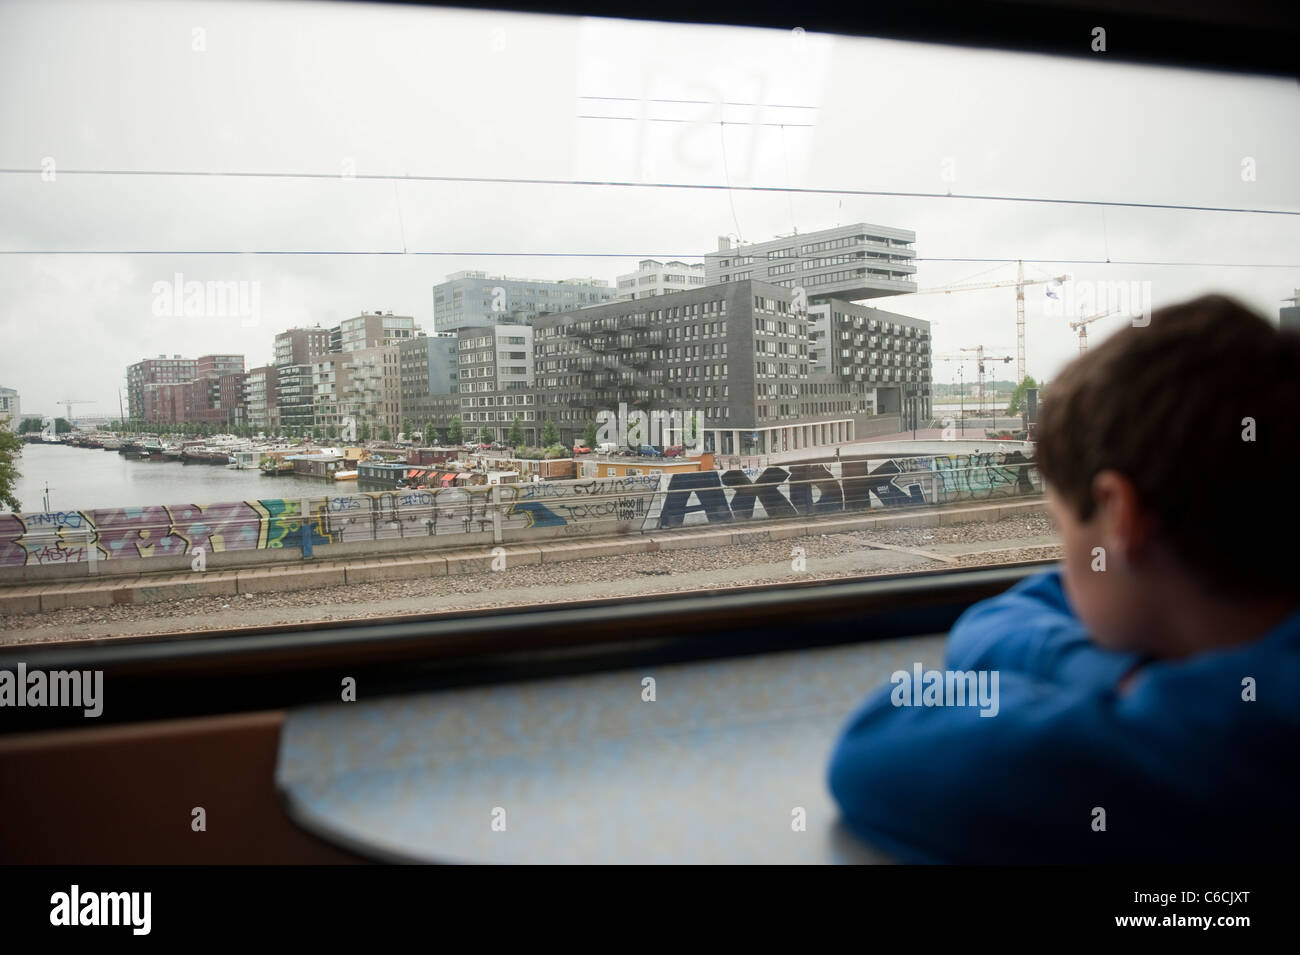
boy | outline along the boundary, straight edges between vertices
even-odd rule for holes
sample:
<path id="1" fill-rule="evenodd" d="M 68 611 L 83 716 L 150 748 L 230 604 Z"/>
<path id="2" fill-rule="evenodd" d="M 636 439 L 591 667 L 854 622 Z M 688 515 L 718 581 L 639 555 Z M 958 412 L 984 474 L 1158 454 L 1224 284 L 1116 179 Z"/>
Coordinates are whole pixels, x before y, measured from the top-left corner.
<path id="1" fill-rule="evenodd" d="M 854 715 L 835 748 L 828 783 L 851 830 L 901 860 L 964 863 L 1290 860 L 1300 844 L 1300 604 L 1295 551 L 1300 535 L 1300 334 L 1281 332 L 1231 299 L 1210 296 L 1154 312 L 1148 325 L 1128 327 L 1071 363 L 1049 387 L 1041 413 L 1036 456 L 1064 549 L 1064 569 L 1041 574 L 967 610 L 952 628 L 944 666 L 951 671 L 985 671 L 999 698 L 995 709 L 973 705 L 909 705 L 898 687 L 885 687 Z"/>

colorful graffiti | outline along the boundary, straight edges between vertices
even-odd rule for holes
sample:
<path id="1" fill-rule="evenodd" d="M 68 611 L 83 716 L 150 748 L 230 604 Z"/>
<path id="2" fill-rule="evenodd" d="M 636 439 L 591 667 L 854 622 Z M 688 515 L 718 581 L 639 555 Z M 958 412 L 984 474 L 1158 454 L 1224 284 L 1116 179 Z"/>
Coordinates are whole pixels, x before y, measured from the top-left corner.
<path id="1" fill-rule="evenodd" d="M 98 509 L 77 512 L 35 513 L 0 515 L 0 567 L 185 556 L 200 548 L 208 552 L 302 547 L 304 528 L 299 500 L 267 500 L 199 505 L 192 504 Z M 333 542 L 319 514 L 305 523 L 314 545 Z"/>
<path id="2" fill-rule="evenodd" d="M 525 538 L 536 529 L 539 537 L 631 533 L 698 525 L 819 516 L 857 510 L 927 505 L 1036 492 L 1033 463 L 1016 451 L 929 457 L 836 461 L 752 469 L 627 476 L 570 481 L 359 493 L 301 500 L 281 499 L 0 515 L 0 567 L 188 556 L 198 547 L 210 552 L 276 549 L 313 551 L 321 545 L 472 534 L 494 542 Z"/>

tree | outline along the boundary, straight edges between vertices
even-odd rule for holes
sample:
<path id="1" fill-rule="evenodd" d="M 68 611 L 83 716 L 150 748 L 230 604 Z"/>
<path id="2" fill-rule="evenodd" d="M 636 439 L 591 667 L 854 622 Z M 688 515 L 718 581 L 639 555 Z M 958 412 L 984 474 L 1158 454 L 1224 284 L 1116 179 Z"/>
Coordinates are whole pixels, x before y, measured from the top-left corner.
<path id="1" fill-rule="evenodd" d="M 1010 403 L 1005 413 L 1007 415 L 1016 415 L 1021 413 L 1023 405 L 1025 401 L 1025 392 L 1029 389 L 1037 389 L 1038 386 L 1033 377 L 1027 375 L 1015 389 L 1012 396 Z"/>
<path id="2" fill-rule="evenodd" d="M 518 416 L 513 416 L 512 423 L 509 431 L 508 442 L 512 447 L 518 447 L 524 444 L 525 439 L 523 429 Z"/>
<path id="3" fill-rule="evenodd" d="M 586 447 L 593 448 L 597 445 L 597 427 L 596 422 L 592 420 L 588 420 L 585 427 L 583 435 L 583 442 Z"/>
<path id="4" fill-rule="evenodd" d="M 388 425 L 383 425 L 380 430 L 379 435 L 379 440 L 386 442 L 392 441 L 392 434 Z"/>
<path id="5" fill-rule="evenodd" d="M 72 425 L 64 417 L 57 417 L 55 421 L 56 434 L 62 434 L 70 432 L 73 430 Z"/>
<path id="6" fill-rule="evenodd" d="M 312 436 L 314 440 L 319 440 L 322 436 L 321 426 L 317 425 L 312 427 Z"/>
<path id="7" fill-rule="evenodd" d="M 461 445 L 464 441 L 464 435 L 463 426 L 460 417 L 457 415 L 452 417 L 448 430 L 448 440 L 453 445 Z"/>
<path id="8" fill-rule="evenodd" d="M 15 512 L 21 511 L 21 505 L 14 492 L 19 474 L 17 460 L 21 454 L 23 442 L 19 435 L 8 428 L 5 422 L 0 422 L 0 504 Z"/>
<path id="9" fill-rule="evenodd" d="M 489 444 L 493 442 L 494 438 L 491 430 L 485 425 L 481 430 L 479 438 L 480 443 Z"/>
<path id="10" fill-rule="evenodd" d="M 23 419 L 19 426 L 18 433 L 23 434 L 31 432 L 40 432 L 42 429 L 41 419 L 32 417 Z"/>
<path id="11" fill-rule="evenodd" d="M 436 445 L 438 442 L 437 437 L 437 433 L 432 421 L 430 421 L 425 424 L 423 431 L 423 437 L 425 445 Z"/>
<path id="12" fill-rule="evenodd" d="M 545 447 L 550 447 L 559 443 L 559 432 L 553 420 L 547 419 L 543 427 L 541 444 Z"/>
<path id="13" fill-rule="evenodd" d="M 413 424 L 409 417 L 402 418 L 401 426 L 402 434 L 405 440 L 412 440 Z"/>
<path id="14" fill-rule="evenodd" d="M 360 441 L 365 442 L 369 441 L 371 437 L 371 425 L 367 422 L 363 422 L 358 430 L 358 437 Z"/>
<path id="15" fill-rule="evenodd" d="M 332 439 L 336 438 L 338 433 L 338 426 L 333 423 L 328 425 L 327 430 L 328 436 Z"/>

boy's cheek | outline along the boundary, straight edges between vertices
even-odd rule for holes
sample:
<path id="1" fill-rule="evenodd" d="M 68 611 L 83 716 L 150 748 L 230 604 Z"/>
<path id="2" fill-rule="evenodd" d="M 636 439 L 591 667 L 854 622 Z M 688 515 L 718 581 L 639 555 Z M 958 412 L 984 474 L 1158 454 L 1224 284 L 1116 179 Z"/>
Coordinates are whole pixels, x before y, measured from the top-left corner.
<path id="1" fill-rule="evenodd" d="M 1093 571 L 1085 564 L 1081 572 L 1083 576 L 1066 585 L 1072 607 L 1087 630 L 1094 644 L 1104 649 L 1117 652 L 1129 652 L 1141 649 L 1141 637 L 1133 632 L 1133 605 L 1134 595 L 1124 581 L 1113 576 L 1107 576 L 1108 572 Z"/>
<path id="2" fill-rule="evenodd" d="M 1106 576 L 1108 571 L 1096 570 L 1089 549 L 1084 547 L 1082 554 L 1068 553 L 1066 560 L 1065 589 L 1072 608 L 1096 644 L 1106 649 L 1126 650 L 1121 621 L 1124 596 L 1117 582 Z"/>

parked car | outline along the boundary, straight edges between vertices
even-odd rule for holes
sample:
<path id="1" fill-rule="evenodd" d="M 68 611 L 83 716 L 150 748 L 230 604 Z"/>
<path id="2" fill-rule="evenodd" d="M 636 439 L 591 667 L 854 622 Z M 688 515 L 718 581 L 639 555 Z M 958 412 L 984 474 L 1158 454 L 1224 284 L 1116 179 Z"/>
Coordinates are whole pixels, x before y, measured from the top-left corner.
<path id="1" fill-rule="evenodd" d="M 670 458 L 684 455 L 685 451 L 684 446 L 680 445 L 675 445 L 665 449 L 664 456 Z"/>
<path id="2" fill-rule="evenodd" d="M 661 455 L 658 449 L 649 445 L 641 445 L 637 452 L 638 456 L 645 457 L 660 457 Z"/>
<path id="3" fill-rule="evenodd" d="M 597 445 L 596 451 L 600 454 L 611 455 L 618 453 L 619 449 L 618 445 L 613 442 L 604 442 Z"/>
<path id="4" fill-rule="evenodd" d="M 572 454 L 587 454 L 591 453 L 591 449 L 583 444 L 575 444 L 572 449 Z"/>

